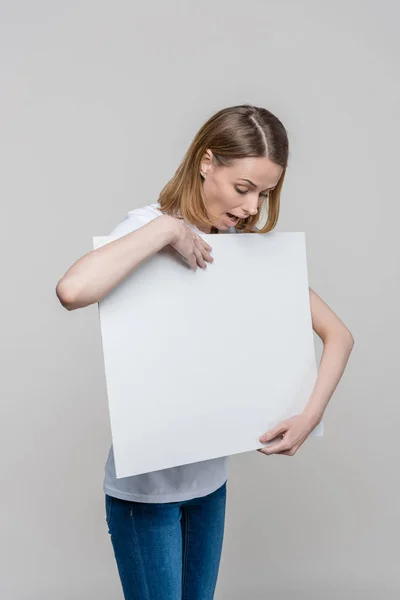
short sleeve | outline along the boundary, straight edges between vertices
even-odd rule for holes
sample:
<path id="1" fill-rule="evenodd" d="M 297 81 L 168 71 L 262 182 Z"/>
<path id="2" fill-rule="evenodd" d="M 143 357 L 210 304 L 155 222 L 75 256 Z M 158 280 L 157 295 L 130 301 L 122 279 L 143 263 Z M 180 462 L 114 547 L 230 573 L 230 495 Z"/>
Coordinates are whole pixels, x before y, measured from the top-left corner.
<path id="1" fill-rule="evenodd" d="M 119 238 L 140 228 L 150 222 L 161 214 L 160 212 L 150 207 L 140 207 L 132 210 L 128 212 L 120 223 L 115 226 L 109 234 L 109 236 L 113 236 Z"/>

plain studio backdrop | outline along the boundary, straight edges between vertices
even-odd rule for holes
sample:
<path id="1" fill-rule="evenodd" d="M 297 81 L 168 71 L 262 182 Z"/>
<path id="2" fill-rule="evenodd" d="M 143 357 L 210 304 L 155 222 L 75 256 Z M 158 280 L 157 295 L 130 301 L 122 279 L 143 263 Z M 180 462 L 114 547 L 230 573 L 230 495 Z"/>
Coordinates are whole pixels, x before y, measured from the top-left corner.
<path id="1" fill-rule="evenodd" d="M 3 0 L 0 7 L 1 71 L 1 178 L 2 256 L 1 523 L 0 597 L 4 600 L 104 600 L 123 598 L 105 521 L 102 471 L 111 441 L 97 304 L 68 313 L 54 296 L 57 281 L 74 261 L 92 249 L 92 235 L 108 235 L 129 209 L 156 201 L 160 190 L 172 176 L 198 128 L 218 109 L 248 102 L 268 108 L 284 122 L 290 139 L 290 159 L 277 231 L 306 231 L 310 286 L 336 311 L 353 333 L 356 342 L 347 369 L 325 413 L 325 437 L 308 439 L 295 456 L 265 456 L 255 451 L 231 456 L 225 536 L 216 600 L 288 599 L 396 599 L 400 592 L 398 544 L 399 518 L 399 393 L 398 382 L 399 299 L 398 275 L 400 91 L 398 72 L 398 4 L 393 1 L 266 1 L 195 3 L 157 2 L 142 4 L 127 1 L 15 2 Z M 318 361 L 323 346 L 315 334 Z M 258 373 L 261 390 L 264 374 Z"/>

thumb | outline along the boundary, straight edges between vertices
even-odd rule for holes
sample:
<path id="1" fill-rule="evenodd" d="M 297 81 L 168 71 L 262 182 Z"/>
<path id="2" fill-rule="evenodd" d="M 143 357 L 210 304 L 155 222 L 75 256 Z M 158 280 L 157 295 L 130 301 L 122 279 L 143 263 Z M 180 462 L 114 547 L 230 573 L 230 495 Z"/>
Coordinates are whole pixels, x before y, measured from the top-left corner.
<path id="1" fill-rule="evenodd" d="M 273 439 L 287 430 L 287 424 L 286 426 L 283 422 L 266 432 L 265 434 L 260 437 L 260 441 L 265 442 L 269 441 Z"/>

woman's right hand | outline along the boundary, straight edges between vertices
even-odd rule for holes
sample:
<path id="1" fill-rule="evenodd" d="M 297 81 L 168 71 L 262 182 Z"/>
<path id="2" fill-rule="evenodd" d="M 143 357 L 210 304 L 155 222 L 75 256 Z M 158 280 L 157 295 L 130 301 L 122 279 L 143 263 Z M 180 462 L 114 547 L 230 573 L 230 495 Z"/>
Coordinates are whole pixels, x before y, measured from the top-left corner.
<path id="1" fill-rule="evenodd" d="M 207 267 L 206 261 L 210 263 L 214 260 L 210 253 L 213 248 L 202 239 L 202 238 L 186 225 L 182 219 L 171 217 L 175 222 L 175 231 L 173 239 L 170 244 L 189 264 L 192 269 L 196 270 L 199 265 L 202 269 Z"/>

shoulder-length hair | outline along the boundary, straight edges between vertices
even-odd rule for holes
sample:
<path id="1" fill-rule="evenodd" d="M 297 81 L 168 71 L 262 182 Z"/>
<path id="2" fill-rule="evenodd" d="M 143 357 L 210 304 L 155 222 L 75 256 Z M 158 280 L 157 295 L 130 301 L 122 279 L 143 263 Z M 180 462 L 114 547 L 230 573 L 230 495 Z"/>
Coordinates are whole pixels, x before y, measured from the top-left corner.
<path id="1" fill-rule="evenodd" d="M 289 150 L 288 136 L 282 122 L 273 114 L 265 108 L 245 104 L 224 108 L 216 113 L 204 123 L 195 136 L 174 175 L 161 191 L 158 200 L 162 212 L 180 218 L 193 225 L 213 225 L 207 216 L 203 193 L 203 184 L 200 172 L 201 161 L 207 149 L 212 151 L 214 165 L 230 166 L 236 159 L 247 157 L 267 157 L 273 162 L 284 168 L 275 190 L 270 191 L 259 212 L 239 221 L 235 228 L 242 232 L 266 233 L 272 230 L 278 221 L 281 191 L 287 167 Z M 267 206 L 267 220 L 262 228 L 256 229 L 263 208 Z"/>

